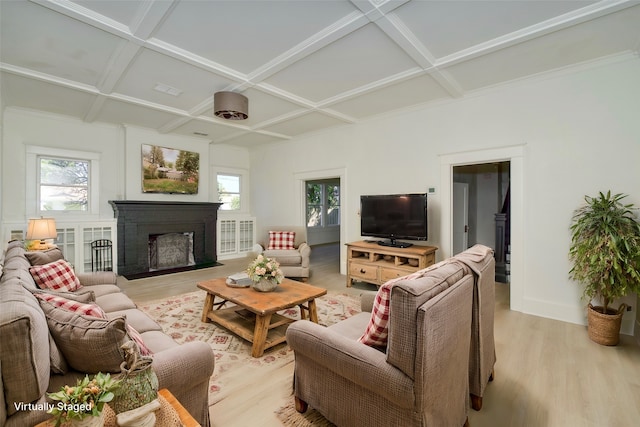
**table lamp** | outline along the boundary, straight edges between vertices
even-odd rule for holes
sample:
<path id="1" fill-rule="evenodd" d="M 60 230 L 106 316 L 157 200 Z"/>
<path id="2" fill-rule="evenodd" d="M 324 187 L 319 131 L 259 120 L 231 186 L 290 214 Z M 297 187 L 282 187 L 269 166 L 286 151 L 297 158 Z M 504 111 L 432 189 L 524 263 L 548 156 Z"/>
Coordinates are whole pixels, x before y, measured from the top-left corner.
<path id="1" fill-rule="evenodd" d="M 28 225 L 26 236 L 26 240 L 40 240 L 29 249 L 33 250 L 44 250 L 50 247 L 45 243 L 45 239 L 53 239 L 57 237 L 55 218 L 44 218 L 42 217 L 38 219 L 30 219 Z"/>

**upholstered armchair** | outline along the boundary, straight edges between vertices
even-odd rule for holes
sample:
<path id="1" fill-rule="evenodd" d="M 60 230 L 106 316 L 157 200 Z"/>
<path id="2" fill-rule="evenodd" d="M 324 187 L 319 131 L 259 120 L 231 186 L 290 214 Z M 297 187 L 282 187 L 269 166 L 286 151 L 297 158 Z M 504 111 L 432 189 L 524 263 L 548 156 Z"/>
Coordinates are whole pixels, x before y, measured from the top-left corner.
<path id="1" fill-rule="evenodd" d="M 359 341 L 370 322 L 371 298 L 363 298 L 363 312 L 329 327 L 324 327 L 309 321 L 295 321 L 287 330 L 287 342 L 295 352 L 294 395 L 297 411 L 304 412 L 310 405 L 335 425 L 352 427 L 387 426 L 466 426 L 469 403 L 469 382 L 468 369 L 470 344 L 473 277 L 460 263 L 445 263 L 435 267 L 422 277 L 412 280 L 399 280 L 390 288 L 389 301 L 388 341 L 385 349 L 374 348 Z"/>
<path id="2" fill-rule="evenodd" d="M 482 407 L 484 393 L 489 382 L 494 380 L 496 359 L 494 331 L 495 293 L 495 265 L 494 252 L 491 248 L 481 245 L 476 245 L 453 257 L 457 261 L 461 262 L 473 272 L 475 278 L 472 317 L 471 350 L 470 356 L 469 377 L 471 404 L 472 408 L 479 411 Z"/>
<path id="3" fill-rule="evenodd" d="M 285 277 L 292 278 L 300 278 L 304 281 L 310 276 L 310 268 L 309 270 L 311 248 L 306 241 L 306 227 L 302 226 L 275 226 L 264 228 L 260 235 L 258 243 L 260 247 L 260 251 L 264 256 L 275 259 L 280 263 L 280 267 Z"/>

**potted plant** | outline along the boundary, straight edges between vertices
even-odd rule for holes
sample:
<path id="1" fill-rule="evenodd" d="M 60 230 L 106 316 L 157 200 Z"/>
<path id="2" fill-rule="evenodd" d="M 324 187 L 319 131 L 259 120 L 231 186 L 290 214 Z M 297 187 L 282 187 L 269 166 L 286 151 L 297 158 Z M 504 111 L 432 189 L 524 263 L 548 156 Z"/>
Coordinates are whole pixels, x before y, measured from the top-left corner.
<path id="1" fill-rule="evenodd" d="M 47 396 L 55 402 L 49 411 L 54 417 L 56 421 L 55 427 L 67 422 L 72 425 L 81 426 L 99 426 L 104 425 L 104 405 L 112 400 L 114 396 L 113 392 L 119 385 L 119 380 L 115 380 L 109 373 L 106 374 L 98 373 L 91 380 L 87 374 L 82 380 L 78 380 L 75 386 L 64 385 L 59 392 L 49 393 Z"/>
<path id="2" fill-rule="evenodd" d="M 575 211 L 572 220 L 569 256 L 573 265 L 569 273 L 571 279 L 578 281 L 584 285 L 583 297 L 589 300 L 588 311 L 588 336 L 595 342 L 606 345 L 614 345 L 618 344 L 621 319 L 626 305 L 622 304 L 617 310 L 609 307 L 614 300 L 632 293 L 640 293 L 640 225 L 634 214 L 635 207 L 631 204 L 623 204 L 621 200 L 627 196 L 622 194 L 612 195 L 609 190 L 606 194 L 600 193 L 595 197 L 585 196 L 586 204 Z M 594 306 L 590 303 L 595 299 L 603 306 Z"/>
<path id="3" fill-rule="evenodd" d="M 284 277 L 279 263 L 274 259 L 265 257 L 262 255 L 258 255 L 256 259 L 250 263 L 247 269 L 247 273 L 252 282 L 252 288 L 259 291 L 266 292 L 274 290 L 282 281 Z"/>

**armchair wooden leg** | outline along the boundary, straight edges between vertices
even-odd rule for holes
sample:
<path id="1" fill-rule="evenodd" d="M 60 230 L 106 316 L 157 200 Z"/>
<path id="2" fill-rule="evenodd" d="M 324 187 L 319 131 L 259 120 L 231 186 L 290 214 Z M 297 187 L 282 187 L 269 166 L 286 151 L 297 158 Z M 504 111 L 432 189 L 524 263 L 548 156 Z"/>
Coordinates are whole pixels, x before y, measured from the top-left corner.
<path id="1" fill-rule="evenodd" d="M 468 419 L 468 417 L 467 417 L 463 426 L 464 427 L 469 427 L 470 425 Z"/>
<path id="2" fill-rule="evenodd" d="M 483 402 L 483 398 L 481 396 L 477 396 L 473 394 L 470 394 L 471 401 L 471 405 L 474 410 L 479 411 L 481 410 Z M 492 370 L 489 377 L 488 382 L 492 382 L 494 380 L 495 370 Z"/>
<path id="3" fill-rule="evenodd" d="M 295 396 L 294 395 L 295 405 L 296 412 L 303 413 L 308 409 L 308 403 L 299 398 Z"/>
<path id="4" fill-rule="evenodd" d="M 474 410 L 479 411 L 481 410 L 482 406 L 482 397 L 471 394 L 470 396 L 471 400 L 471 405 Z"/>

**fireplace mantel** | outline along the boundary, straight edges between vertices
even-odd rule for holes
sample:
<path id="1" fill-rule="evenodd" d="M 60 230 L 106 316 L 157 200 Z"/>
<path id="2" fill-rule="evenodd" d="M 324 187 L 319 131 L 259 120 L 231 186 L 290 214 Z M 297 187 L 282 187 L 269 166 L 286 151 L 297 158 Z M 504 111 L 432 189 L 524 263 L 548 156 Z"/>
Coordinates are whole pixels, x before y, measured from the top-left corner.
<path id="1" fill-rule="evenodd" d="M 149 273 L 148 243 L 150 235 L 177 232 L 194 232 L 193 247 L 195 265 L 191 268 L 201 268 L 215 265 L 217 259 L 216 248 L 216 234 L 217 214 L 220 203 L 194 202 L 175 202 L 113 200 L 108 202 L 112 205 L 117 223 L 118 249 L 118 272 L 126 277 L 136 277 Z"/>

